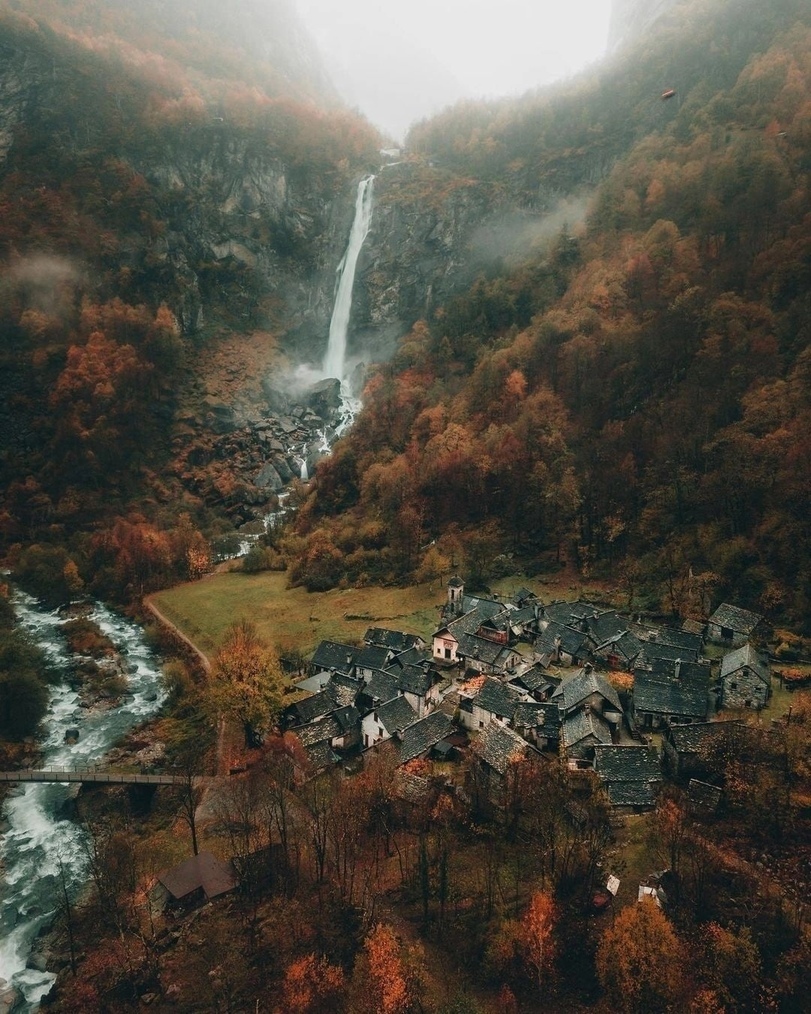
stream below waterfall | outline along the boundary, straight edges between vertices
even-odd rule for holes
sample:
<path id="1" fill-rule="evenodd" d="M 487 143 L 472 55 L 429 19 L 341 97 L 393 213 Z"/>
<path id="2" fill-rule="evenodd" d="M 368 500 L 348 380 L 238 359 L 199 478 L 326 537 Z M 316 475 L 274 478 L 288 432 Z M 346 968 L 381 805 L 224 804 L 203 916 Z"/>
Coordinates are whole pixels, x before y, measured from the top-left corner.
<path id="1" fill-rule="evenodd" d="M 33 966 L 42 963 L 31 959 L 38 933 L 51 922 L 62 891 L 62 874 L 74 896 L 86 880 L 83 828 L 69 818 L 76 786 L 43 783 L 14 787 L 0 814 L 0 887 L 0 977 L 23 994 L 24 1002 L 17 1010 L 28 1012 L 36 1009 L 40 998 L 49 991 L 56 976 Z M 90 617 L 110 639 L 129 665 L 129 690 L 116 707 L 106 710 L 80 708 L 80 693 L 69 684 L 73 659 L 60 629 L 66 619 L 40 608 L 34 598 L 15 590 L 13 601 L 20 625 L 45 652 L 61 677 L 53 688 L 41 743 L 42 768 L 74 768 L 97 764 L 121 736 L 156 713 L 164 698 L 159 662 L 145 641 L 143 630 L 137 624 L 96 603 Z M 77 743 L 65 743 L 65 733 L 68 728 L 80 731 Z"/>

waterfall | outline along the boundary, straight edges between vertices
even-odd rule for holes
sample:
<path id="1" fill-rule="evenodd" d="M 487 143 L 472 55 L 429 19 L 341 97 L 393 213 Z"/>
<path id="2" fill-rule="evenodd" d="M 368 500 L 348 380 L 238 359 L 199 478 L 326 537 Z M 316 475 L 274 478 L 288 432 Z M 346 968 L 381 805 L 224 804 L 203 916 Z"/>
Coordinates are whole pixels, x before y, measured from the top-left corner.
<path id="1" fill-rule="evenodd" d="M 328 346 L 323 365 L 324 377 L 339 379 L 343 386 L 345 379 L 345 358 L 347 334 L 351 309 L 354 281 L 358 257 L 371 225 L 374 175 L 370 175 L 359 183 L 355 205 L 355 212 L 347 248 L 338 269 L 340 276 L 330 324 Z"/>

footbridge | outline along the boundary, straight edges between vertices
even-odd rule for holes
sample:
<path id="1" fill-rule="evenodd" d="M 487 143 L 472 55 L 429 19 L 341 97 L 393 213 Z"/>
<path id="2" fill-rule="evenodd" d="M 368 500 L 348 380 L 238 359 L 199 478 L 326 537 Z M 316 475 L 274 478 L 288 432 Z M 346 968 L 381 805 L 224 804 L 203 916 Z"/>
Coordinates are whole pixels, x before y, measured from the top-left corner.
<path id="1" fill-rule="evenodd" d="M 96 768 L 78 768 L 74 769 L 23 769 L 15 771 L 0 771 L 0 783 L 58 783 L 180 785 L 188 784 L 188 777 L 183 775 L 135 773 Z M 204 776 L 193 776 L 194 784 L 200 784 L 212 780 Z"/>

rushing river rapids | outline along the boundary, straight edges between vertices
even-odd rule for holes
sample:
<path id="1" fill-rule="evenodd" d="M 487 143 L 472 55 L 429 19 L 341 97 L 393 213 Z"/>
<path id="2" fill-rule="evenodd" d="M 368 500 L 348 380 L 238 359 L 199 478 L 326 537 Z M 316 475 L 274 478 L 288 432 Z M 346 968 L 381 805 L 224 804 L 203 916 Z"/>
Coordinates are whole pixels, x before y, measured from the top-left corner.
<path id="1" fill-rule="evenodd" d="M 51 921 L 61 896 L 63 876 L 69 892 L 74 893 L 84 884 L 86 866 L 83 829 L 69 818 L 69 801 L 74 790 L 69 785 L 32 784 L 14 789 L 4 805 L 0 819 L 0 887 L 0 977 L 21 991 L 25 999 L 19 1011 L 34 1011 L 41 997 L 50 990 L 55 975 L 31 966 L 32 949 L 39 931 Z M 91 616 L 129 664 L 129 691 L 117 707 L 107 710 L 81 709 L 79 694 L 68 682 L 73 660 L 61 631 L 63 621 L 57 613 L 43 611 L 31 597 L 16 591 L 13 602 L 20 624 L 46 653 L 62 679 L 53 687 L 41 745 L 43 767 L 65 768 L 96 764 L 121 736 L 156 712 L 164 699 L 158 660 L 146 644 L 141 627 L 97 604 Z M 67 728 L 79 730 L 78 742 L 65 743 Z"/>

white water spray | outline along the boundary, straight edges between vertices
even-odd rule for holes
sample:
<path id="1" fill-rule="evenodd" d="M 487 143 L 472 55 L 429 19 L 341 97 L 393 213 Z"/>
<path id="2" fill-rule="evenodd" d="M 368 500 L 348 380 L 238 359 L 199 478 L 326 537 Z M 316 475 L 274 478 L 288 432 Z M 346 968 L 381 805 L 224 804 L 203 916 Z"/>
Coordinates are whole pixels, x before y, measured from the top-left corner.
<path id="1" fill-rule="evenodd" d="M 355 212 L 347 248 L 339 267 L 340 276 L 330 324 L 328 346 L 323 365 L 324 377 L 340 379 L 343 388 L 345 382 L 345 361 L 347 334 L 351 310 L 354 281 L 358 258 L 371 224 L 373 196 L 373 182 L 375 178 L 372 174 L 359 182 L 355 205 Z"/>

